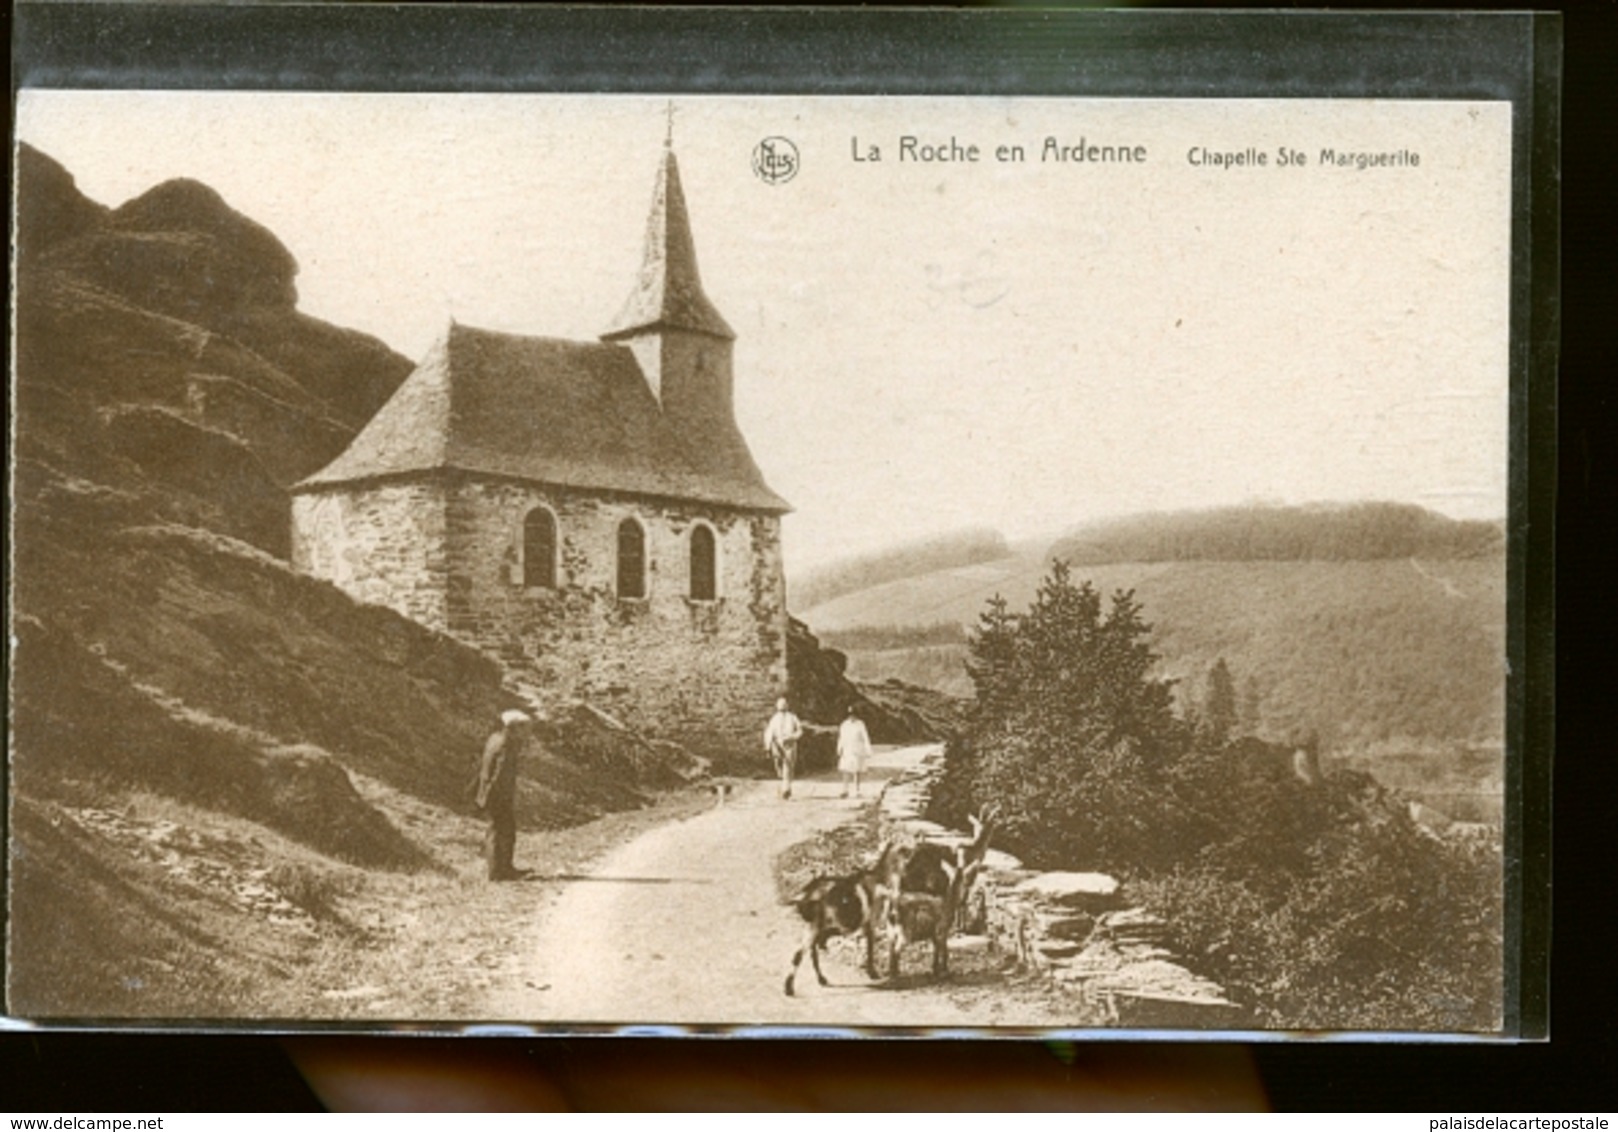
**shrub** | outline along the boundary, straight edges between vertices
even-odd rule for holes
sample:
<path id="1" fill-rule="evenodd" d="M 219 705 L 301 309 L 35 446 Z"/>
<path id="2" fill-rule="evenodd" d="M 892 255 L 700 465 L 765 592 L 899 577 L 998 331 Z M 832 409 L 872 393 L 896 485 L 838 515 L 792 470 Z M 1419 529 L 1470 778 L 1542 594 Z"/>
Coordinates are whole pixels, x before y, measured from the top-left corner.
<path id="1" fill-rule="evenodd" d="M 1169 682 L 1153 676 L 1149 631 L 1130 592 L 1119 592 L 1107 607 L 1088 583 L 1076 585 L 1058 562 L 1027 613 L 1012 614 L 998 598 L 985 610 L 969 647 L 976 696 L 963 734 L 946 748 L 945 772 L 933 799 L 936 816 L 951 821 L 990 802 L 1000 807 L 1001 842 L 1034 867 L 1104 868 L 1128 879 L 1133 897 L 1168 920 L 1182 955 L 1251 1008 L 1261 1026 L 1383 1030 L 1493 1030 L 1501 1010 L 1502 878 L 1499 845 L 1440 839 L 1411 822 L 1404 800 L 1360 771 L 1298 774 L 1291 747 L 1231 738 L 1233 688 L 1226 671 L 1197 728 L 1173 715 Z"/>
<path id="2" fill-rule="evenodd" d="M 1269 892 L 1217 865 L 1199 864 L 1130 883 L 1130 894 L 1170 923 L 1176 947 L 1253 1011 L 1260 1026 L 1386 1030 L 1488 1031 L 1499 1028 L 1501 1005 L 1500 860 L 1497 847 L 1435 842 L 1408 828 L 1358 829 L 1323 839 L 1316 851 L 1317 868 Z"/>

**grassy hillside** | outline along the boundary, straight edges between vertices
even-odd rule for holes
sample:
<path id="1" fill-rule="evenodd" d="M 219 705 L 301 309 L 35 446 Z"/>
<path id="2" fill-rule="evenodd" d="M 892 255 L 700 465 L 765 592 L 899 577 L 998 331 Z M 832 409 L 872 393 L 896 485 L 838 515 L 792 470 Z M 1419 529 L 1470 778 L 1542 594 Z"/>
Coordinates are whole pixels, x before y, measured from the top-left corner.
<path id="1" fill-rule="evenodd" d="M 1029 553 L 973 564 L 945 568 L 875 585 L 804 608 L 799 615 L 817 632 L 833 638 L 863 629 L 929 627 L 948 620 L 972 626 L 985 602 L 998 592 L 1016 608 L 1031 600 L 1044 569 L 1043 553 Z"/>
<path id="2" fill-rule="evenodd" d="M 794 608 L 811 608 L 846 594 L 856 593 L 887 582 L 929 574 L 939 570 L 1002 558 L 1010 552 L 1006 540 L 999 532 L 985 528 L 975 528 L 908 543 L 878 552 L 849 558 L 788 578 Z"/>
<path id="3" fill-rule="evenodd" d="M 1075 579 L 1090 579 L 1100 589 L 1134 588 L 1152 625 L 1162 673 L 1179 679 L 1182 704 L 1200 702 L 1208 669 L 1222 656 L 1233 674 L 1243 729 L 1278 740 L 1316 731 L 1328 752 L 1377 759 L 1377 767 L 1403 762 L 1406 782 L 1430 779 L 1469 745 L 1487 749 L 1494 773 L 1467 775 L 1468 790 L 1498 779 L 1499 744 L 1503 729 L 1505 577 L 1502 557 L 1487 556 L 1455 560 L 1308 561 L 1127 563 L 1074 567 Z M 1043 557 L 1030 555 L 893 582 L 809 609 L 804 620 L 835 641 L 865 626 L 930 626 L 947 618 L 971 625 L 989 598 L 1001 593 L 1014 610 L 1026 606 L 1044 569 Z M 964 668 L 965 646 L 926 645 L 891 649 L 849 650 L 849 673 L 863 682 L 896 678 L 964 695 L 972 690 Z"/>

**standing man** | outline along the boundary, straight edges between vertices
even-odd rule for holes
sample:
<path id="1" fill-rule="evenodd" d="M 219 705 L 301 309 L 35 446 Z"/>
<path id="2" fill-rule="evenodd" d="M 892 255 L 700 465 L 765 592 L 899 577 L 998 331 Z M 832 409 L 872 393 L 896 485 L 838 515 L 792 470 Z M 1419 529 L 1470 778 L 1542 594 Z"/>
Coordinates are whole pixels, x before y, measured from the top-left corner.
<path id="1" fill-rule="evenodd" d="M 479 811 L 485 814 L 489 822 L 485 845 L 489 881 L 516 880 L 522 875 L 514 866 L 513 860 L 516 834 L 515 804 L 518 763 L 530 740 L 532 718 L 521 711 L 509 710 L 501 715 L 501 729 L 490 736 L 485 745 L 477 779 L 475 798 Z"/>
<path id="2" fill-rule="evenodd" d="M 780 781 L 779 795 L 783 799 L 790 799 L 798 744 L 803 732 L 801 721 L 788 709 L 788 701 L 784 697 L 777 700 L 775 712 L 764 731 L 764 746 L 772 759 Z"/>

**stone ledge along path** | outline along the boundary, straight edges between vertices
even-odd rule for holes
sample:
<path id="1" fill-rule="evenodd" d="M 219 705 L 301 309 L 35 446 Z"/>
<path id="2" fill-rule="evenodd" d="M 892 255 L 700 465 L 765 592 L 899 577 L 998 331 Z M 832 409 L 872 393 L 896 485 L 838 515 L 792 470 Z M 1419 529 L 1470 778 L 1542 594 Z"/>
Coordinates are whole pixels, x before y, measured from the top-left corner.
<path id="1" fill-rule="evenodd" d="M 969 995 L 907 977 L 925 968 L 925 945 L 908 949 L 904 990 L 873 985 L 858 967 L 858 951 L 835 946 L 822 959 L 831 986 L 819 986 L 806 956 L 793 999 L 783 995 L 782 982 L 806 930 L 795 909 L 778 903 L 772 872 L 773 860 L 789 847 L 862 816 L 882 780 L 914 766 L 936 746 L 877 750 L 863 800 L 840 799 L 840 784 L 825 778 L 801 781 L 791 801 L 777 799 L 773 782 L 742 783 L 727 804 L 646 833 L 602 859 L 589 875 L 565 883 L 564 889 L 519 937 L 527 955 L 519 987 L 488 1002 L 484 1016 L 519 1023 L 788 1026 L 966 1027 L 1000 1024 L 1059 1026 L 1058 1017 L 1000 1018 L 989 987 L 974 986 Z"/>

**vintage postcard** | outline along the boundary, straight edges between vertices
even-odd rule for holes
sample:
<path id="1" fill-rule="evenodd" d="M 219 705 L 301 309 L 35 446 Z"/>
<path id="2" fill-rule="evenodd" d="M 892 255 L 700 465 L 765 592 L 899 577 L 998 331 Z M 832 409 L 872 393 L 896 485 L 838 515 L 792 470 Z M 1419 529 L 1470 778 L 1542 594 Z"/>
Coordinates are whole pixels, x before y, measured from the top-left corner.
<path id="1" fill-rule="evenodd" d="M 1513 422 L 1513 103 L 1493 100 L 21 90 L 16 115 L 8 893 L 4 1013 L 21 1023 L 190 1023 L 916 1031 L 1342 1031 L 1509 1036 L 1514 1007 L 1508 725 Z"/>

